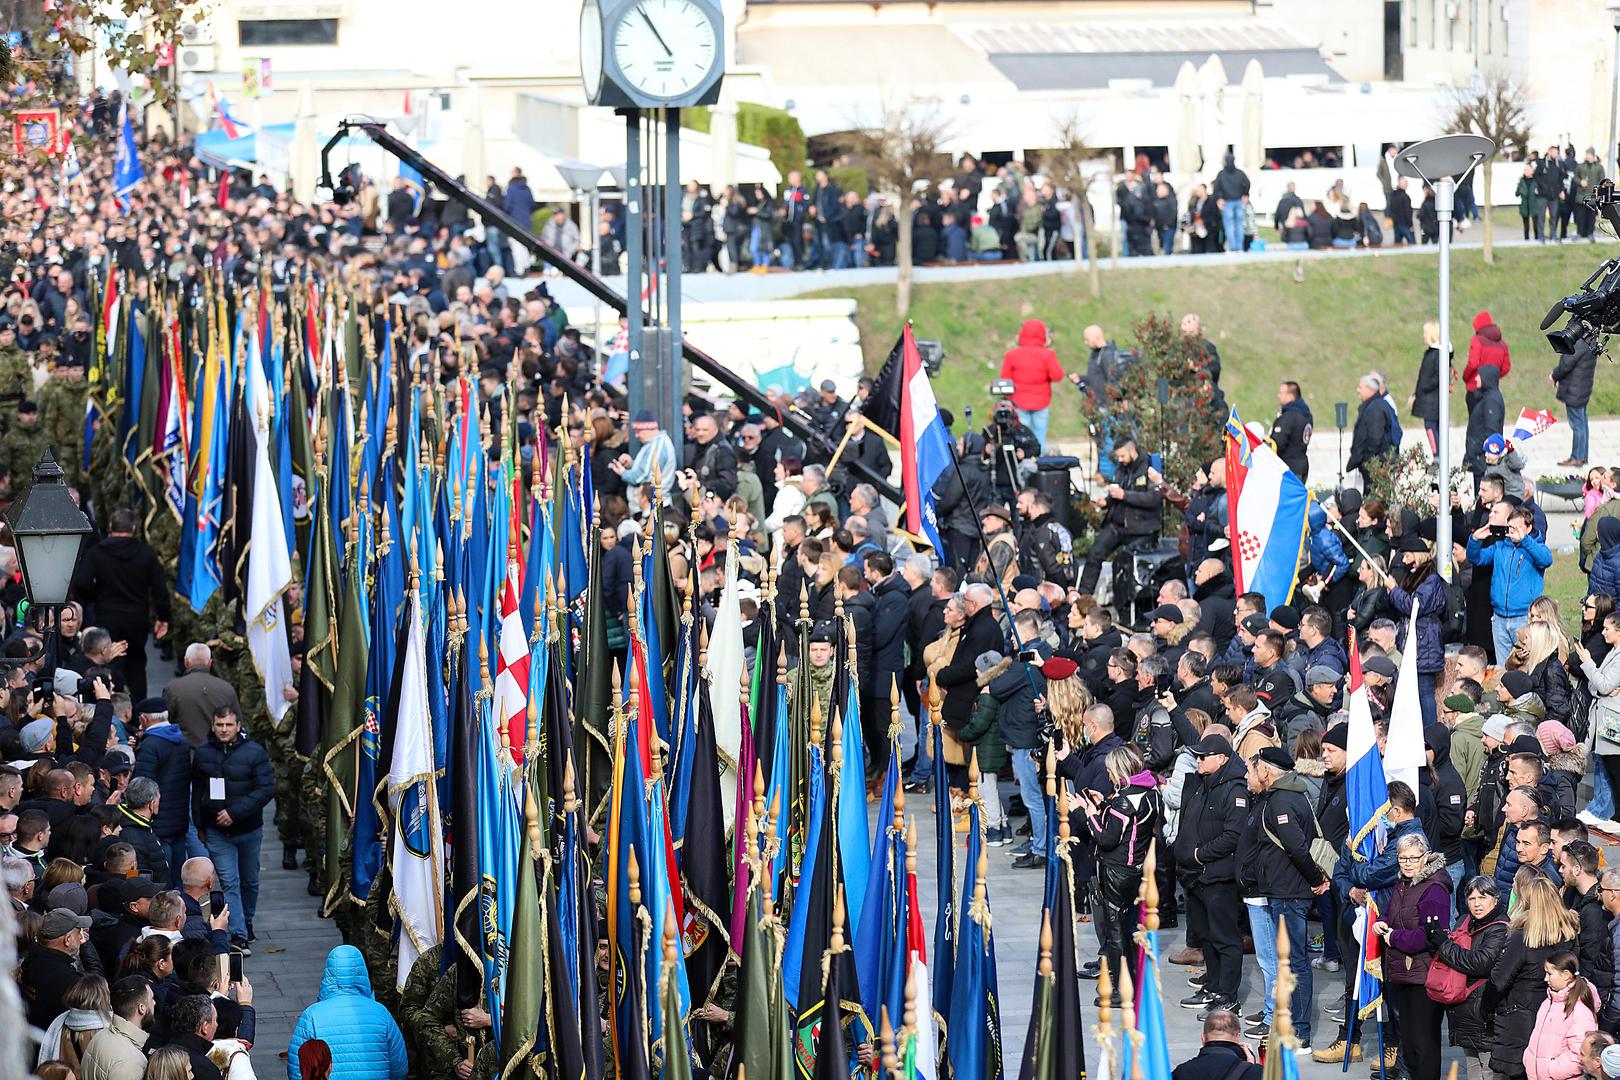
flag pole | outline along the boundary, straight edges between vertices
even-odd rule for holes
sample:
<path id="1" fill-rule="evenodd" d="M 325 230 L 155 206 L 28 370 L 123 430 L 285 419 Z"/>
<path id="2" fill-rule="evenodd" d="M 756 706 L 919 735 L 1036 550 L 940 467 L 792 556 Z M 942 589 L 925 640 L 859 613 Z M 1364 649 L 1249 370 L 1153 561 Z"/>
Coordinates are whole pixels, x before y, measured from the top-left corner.
<path id="1" fill-rule="evenodd" d="M 995 573 L 992 564 L 990 577 L 1002 602 L 1003 610 L 1009 612 L 1008 622 L 1010 635 L 1016 652 L 1021 655 L 1024 651 L 1024 645 L 1019 636 L 1015 622 L 1010 613 L 1010 600 L 1000 579 L 1000 575 Z M 948 441 L 950 459 L 958 480 L 966 498 L 967 487 L 962 471 L 955 438 Z M 989 541 L 983 529 L 980 510 L 974 514 L 974 525 L 984 553 L 988 556 Z M 1035 683 L 1029 669 L 1030 665 L 1026 663 L 1024 667 L 1024 673 L 1033 693 L 1039 696 L 1040 688 Z"/>

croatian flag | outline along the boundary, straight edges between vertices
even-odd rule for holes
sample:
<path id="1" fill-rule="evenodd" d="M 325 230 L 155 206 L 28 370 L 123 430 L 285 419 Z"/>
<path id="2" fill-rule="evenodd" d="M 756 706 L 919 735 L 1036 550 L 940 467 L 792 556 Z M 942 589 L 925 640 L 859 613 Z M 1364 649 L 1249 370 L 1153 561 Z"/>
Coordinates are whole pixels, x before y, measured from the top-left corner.
<path id="1" fill-rule="evenodd" d="M 1354 632 L 1349 633 L 1349 673 L 1346 790 L 1349 830 L 1347 857 L 1358 863 L 1374 859 L 1384 846 L 1387 785 Z M 1356 982 L 1356 1005 L 1363 1020 L 1381 1007 L 1381 969 L 1378 938 L 1369 931 L 1378 914 L 1371 896 L 1367 905 L 1358 908 L 1352 931 L 1360 946 L 1361 961 Z"/>
<path id="2" fill-rule="evenodd" d="M 1538 410 L 1523 408 L 1509 439 L 1510 446 L 1522 443 L 1548 430 L 1558 420 L 1547 409 Z"/>
<path id="3" fill-rule="evenodd" d="M 1289 469 L 1266 439 L 1243 426 L 1234 408 L 1227 419 L 1225 452 L 1228 510 L 1228 539 L 1231 546 L 1235 583 L 1238 593 L 1257 592 L 1265 596 L 1267 609 L 1288 603 L 1305 539 L 1309 495 L 1303 481 Z"/>
<path id="4" fill-rule="evenodd" d="M 239 138 L 254 132 L 252 126 L 241 121 L 233 114 L 225 97 L 217 93 L 211 82 L 209 88 L 210 96 L 213 100 L 214 110 L 219 119 L 221 128 L 230 140 Z"/>
<path id="5" fill-rule="evenodd" d="M 922 537 L 937 551 L 943 551 L 932 489 L 936 480 L 951 464 L 950 433 L 940 413 L 909 324 L 903 331 L 902 376 L 900 388 L 899 433 L 903 492 L 906 500 L 906 530 Z"/>

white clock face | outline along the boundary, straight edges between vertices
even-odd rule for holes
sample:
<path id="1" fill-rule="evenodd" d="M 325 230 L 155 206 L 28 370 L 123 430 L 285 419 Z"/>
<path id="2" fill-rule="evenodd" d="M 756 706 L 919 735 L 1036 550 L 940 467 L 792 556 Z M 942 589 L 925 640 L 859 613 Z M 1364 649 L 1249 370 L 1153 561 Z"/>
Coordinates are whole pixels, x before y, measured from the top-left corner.
<path id="1" fill-rule="evenodd" d="M 718 46 L 714 25 L 706 12 L 691 0 L 640 0 L 627 10 L 616 25 L 613 42 L 614 57 L 628 84 L 652 98 L 678 98 L 699 86 L 713 67 Z"/>
<path id="2" fill-rule="evenodd" d="M 600 10 L 598 0 L 584 0 L 580 18 L 580 61 L 582 82 L 588 99 L 594 100 L 601 84 L 603 69 L 603 39 Z"/>

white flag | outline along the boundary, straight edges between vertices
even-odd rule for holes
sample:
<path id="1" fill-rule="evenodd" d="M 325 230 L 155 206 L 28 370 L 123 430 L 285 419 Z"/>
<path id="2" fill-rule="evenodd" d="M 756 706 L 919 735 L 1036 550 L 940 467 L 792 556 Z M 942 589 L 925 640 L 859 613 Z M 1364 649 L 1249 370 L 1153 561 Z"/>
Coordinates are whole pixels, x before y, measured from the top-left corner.
<path id="1" fill-rule="evenodd" d="M 741 730 L 740 684 L 745 662 L 745 650 L 738 592 L 737 550 L 734 544 L 728 549 L 724 573 L 724 583 L 713 630 L 710 636 L 708 655 L 710 678 L 709 690 L 715 728 L 716 743 L 722 762 L 721 791 L 731 790 L 736 781 L 735 766 L 741 747 Z M 731 799 L 722 800 L 728 826 L 735 811 Z"/>
<path id="2" fill-rule="evenodd" d="M 1420 802 L 1422 789 L 1419 781 L 1421 771 L 1427 764 L 1420 693 L 1418 685 L 1417 656 L 1419 650 L 1417 601 L 1414 595 L 1411 615 L 1390 715 L 1383 763 L 1386 782 L 1400 781 L 1406 783 Z"/>
<path id="3" fill-rule="evenodd" d="M 267 710 L 278 725 L 289 707 L 285 691 L 293 686 L 289 648 L 281 597 L 293 577 L 275 471 L 269 461 L 269 419 L 272 409 L 270 392 L 259 357 L 256 331 L 248 327 L 250 343 L 246 356 L 254 443 L 254 465 L 252 527 L 245 604 L 249 649 L 264 684 Z"/>
<path id="4" fill-rule="evenodd" d="M 440 817 L 435 794 L 435 753 L 429 704 L 424 629 L 419 589 L 412 587 L 409 603 L 410 620 L 397 714 L 393 719 L 397 732 L 387 780 L 388 800 L 395 819 L 391 848 L 395 916 L 400 924 L 397 988 L 403 988 L 418 957 L 440 942 L 444 872 Z"/>

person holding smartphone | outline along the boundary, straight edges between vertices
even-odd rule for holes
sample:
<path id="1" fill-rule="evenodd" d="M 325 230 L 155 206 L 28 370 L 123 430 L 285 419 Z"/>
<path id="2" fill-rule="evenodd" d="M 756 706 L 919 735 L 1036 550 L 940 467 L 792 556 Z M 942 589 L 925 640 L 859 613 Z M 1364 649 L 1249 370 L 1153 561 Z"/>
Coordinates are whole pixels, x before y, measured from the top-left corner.
<path id="1" fill-rule="evenodd" d="M 1466 549 L 1468 561 L 1477 568 L 1488 568 L 1491 584 L 1492 632 L 1497 662 L 1503 665 L 1513 648 L 1516 632 L 1528 622 L 1530 604 L 1544 593 L 1544 573 L 1552 564 L 1552 555 L 1546 544 L 1534 536 L 1534 515 L 1527 505 L 1511 509 L 1505 501 L 1493 505 L 1488 521 L 1470 536 Z"/>

